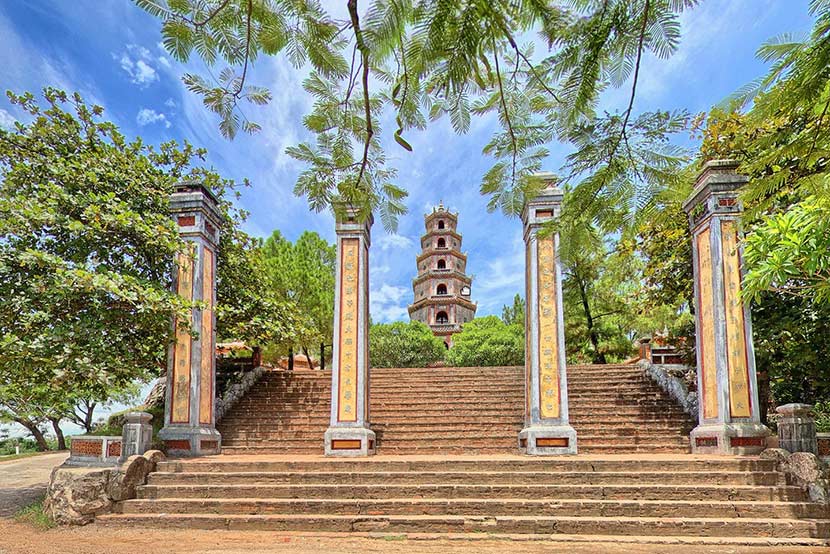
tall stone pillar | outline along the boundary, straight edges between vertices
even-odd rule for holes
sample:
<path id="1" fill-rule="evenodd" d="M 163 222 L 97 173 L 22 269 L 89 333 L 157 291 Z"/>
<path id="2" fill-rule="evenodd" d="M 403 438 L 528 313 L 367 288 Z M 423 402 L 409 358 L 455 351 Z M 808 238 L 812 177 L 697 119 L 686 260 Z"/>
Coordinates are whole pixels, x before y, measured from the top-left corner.
<path id="1" fill-rule="evenodd" d="M 179 255 L 173 289 L 184 299 L 204 302 L 204 309 L 193 309 L 187 323 L 175 322 L 175 343 L 169 348 L 164 426 L 159 434 L 169 455 L 194 456 L 220 453 L 221 437 L 215 426 L 214 400 L 215 394 L 215 328 L 216 256 L 221 218 L 217 200 L 208 188 L 198 183 L 186 183 L 177 186 L 171 198 L 171 212 L 179 227 L 181 236 L 188 242 L 190 252 Z"/>
<path id="2" fill-rule="evenodd" d="M 742 278 L 739 218 L 743 210 L 737 192 L 749 179 L 737 173 L 738 162 L 730 160 L 708 161 L 699 176 L 694 190 L 682 207 L 689 215 L 692 232 L 695 285 L 697 365 L 699 400 L 699 424 L 690 434 L 692 451 L 696 453 L 741 454 L 755 454 L 764 449 L 770 431 L 760 423 L 760 415 L 751 322 L 749 308 L 740 298 Z"/>
<path id="3" fill-rule="evenodd" d="M 542 455 L 576 454 L 577 450 L 576 432 L 569 423 L 561 277 L 558 234 L 539 235 L 540 227 L 560 214 L 563 192 L 556 187 L 552 174 L 544 173 L 536 176 L 546 181 L 547 187 L 534 199 L 525 204 L 522 215 L 526 258 L 526 349 L 525 426 L 519 435 L 519 447 L 525 454 Z"/>
<path id="4" fill-rule="evenodd" d="M 370 233 L 373 220 L 370 214 L 368 221 L 361 221 L 357 210 L 344 204 L 337 204 L 335 208 L 337 244 L 334 323 L 332 361 L 332 392 L 330 425 L 325 434 L 325 455 L 330 456 L 363 456 L 375 454 L 375 433 L 369 429 L 369 287 L 368 276 Z"/>

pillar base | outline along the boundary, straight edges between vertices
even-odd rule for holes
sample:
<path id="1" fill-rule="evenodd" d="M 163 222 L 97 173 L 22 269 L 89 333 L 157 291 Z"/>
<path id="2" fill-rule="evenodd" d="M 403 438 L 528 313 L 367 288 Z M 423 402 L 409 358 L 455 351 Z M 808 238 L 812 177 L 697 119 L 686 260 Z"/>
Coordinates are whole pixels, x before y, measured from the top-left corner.
<path id="1" fill-rule="evenodd" d="M 159 431 L 159 437 L 164 443 L 166 452 L 169 456 L 178 457 L 190 457 L 219 454 L 221 453 L 221 434 L 214 428 L 191 426 L 166 426 Z"/>
<path id="2" fill-rule="evenodd" d="M 518 435 L 519 448 L 524 455 L 577 455 L 577 438 L 575 429 L 569 425 L 532 425 L 523 429 Z"/>
<path id="3" fill-rule="evenodd" d="M 767 448 L 767 437 L 772 433 L 767 427 L 759 423 L 739 423 L 715 424 L 700 425 L 691 431 L 690 438 L 692 453 L 699 454 L 744 455 L 755 455 Z"/>
<path id="4" fill-rule="evenodd" d="M 374 455 L 376 452 L 376 437 L 374 431 L 364 427 L 329 427 L 325 433 L 324 437 L 325 443 L 325 455 L 336 457 L 358 457 Z"/>

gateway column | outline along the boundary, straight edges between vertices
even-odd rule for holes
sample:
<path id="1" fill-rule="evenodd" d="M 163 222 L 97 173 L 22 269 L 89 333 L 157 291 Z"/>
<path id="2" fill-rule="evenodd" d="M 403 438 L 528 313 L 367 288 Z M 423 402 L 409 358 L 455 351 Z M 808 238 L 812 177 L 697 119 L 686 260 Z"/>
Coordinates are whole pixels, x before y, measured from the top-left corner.
<path id="1" fill-rule="evenodd" d="M 742 212 L 737 190 L 749 179 L 737 173 L 738 162 L 730 160 L 714 160 L 706 163 L 697 181 L 694 191 L 682 207 L 689 215 L 692 230 L 696 312 L 697 375 L 699 395 L 699 424 L 690 434 L 692 452 L 698 453 L 739 454 L 755 454 L 763 450 L 770 431 L 760 423 L 758 392 L 749 306 L 740 298 L 742 276 L 739 219 Z"/>
<path id="2" fill-rule="evenodd" d="M 555 179 L 551 173 L 536 175 L 548 184 L 535 199 L 526 202 L 522 213 L 524 242 L 526 246 L 526 352 L 525 356 L 526 388 L 525 428 L 519 433 L 519 447 L 525 454 L 543 455 L 577 454 L 577 433 L 569 423 L 560 263 L 558 254 L 559 236 L 554 233 L 538 235 L 542 226 L 559 215 L 564 194 L 555 185 Z"/>
<path id="3" fill-rule="evenodd" d="M 193 309 L 187 322 L 175 322 L 175 343 L 170 347 L 168 358 L 164 427 L 159 433 L 169 455 L 192 456 L 219 453 L 221 437 L 215 426 L 214 402 L 215 390 L 215 320 L 216 250 L 219 239 L 219 230 L 222 220 L 216 199 L 208 188 L 198 183 L 179 184 L 171 198 L 171 212 L 179 227 L 181 236 L 188 241 L 189 251 L 179 255 L 173 290 L 187 301 L 200 301 L 204 303 L 203 309 Z"/>
<path id="4" fill-rule="evenodd" d="M 330 426 L 325 434 L 325 454 L 329 456 L 363 456 L 375 454 L 375 433 L 369 429 L 369 347 L 368 343 L 369 309 L 368 257 L 370 242 L 370 230 L 374 219 L 370 215 L 367 221 L 360 221 L 358 210 L 339 202 L 335 207 L 337 247 L 332 367 L 332 390 Z"/>

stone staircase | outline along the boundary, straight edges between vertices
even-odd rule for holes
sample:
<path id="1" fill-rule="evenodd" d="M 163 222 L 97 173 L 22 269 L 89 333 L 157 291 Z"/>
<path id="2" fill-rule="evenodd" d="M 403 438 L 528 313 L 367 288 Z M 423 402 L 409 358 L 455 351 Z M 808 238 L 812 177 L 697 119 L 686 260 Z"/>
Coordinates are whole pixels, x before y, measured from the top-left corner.
<path id="1" fill-rule="evenodd" d="M 636 366 L 572 366 L 569 371 L 571 421 L 577 430 L 580 456 L 537 458 L 517 455 L 517 435 L 522 426 L 524 396 L 522 368 L 374 369 L 371 378 L 371 419 L 378 438 L 378 456 L 362 459 L 334 459 L 322 457 L 322 438 L 329 420 L 330 372 L 269 372 L 227 415 L 221 424 L 225 454 L 216 457 L 162 462 L 134 499 L 119 503 L 116 512 L 97 519 L 106 525 L 252 530 L 310 533 L 343 532 L 381 536 L 488 538 L 530 538 L 589 542 L 650 542 L 688 544 L 830 545 L 830 516 L 827 505 L 812 503 L 802 488 L 790 485 L 771 459 L 690 456 L 687 435 L 692 421 Z"/>
<path id="2" fill-rule="evenodd" d="M 826 545 L 830 536 L 830 516 L 827 506 L 809 502 L 802 488 L 790 486 L 771 460 L 659 454 L 537 458 L 517 456 L 378 456 L 366 459 L 327 459 L 320 456 L 228 456 L 163 462 L 138 491 L 138 498 L 121 503 L 116 513 L 99 517 L 98 522 L 113 525 L 248 530 L 370 533 L 383 536 L 461 533 L 470 538 L 536 538 L 601 542 L 618 540 L 707 544 Z"/>
<path id="3" fill-rule="evenodd" d="M 522 367 L 495 367 L 491 368 L 443 368 L 375 369 L 371 370 L 370 403 L 371 425 L 377 436 L 378 452 L 384 454 L 488 454 L 517 452 L 518 434 L 523 425 L 524 371 Z M 584 365 L 568 367 L 569 402 L 571 422 L 577 431 L 579 453 L 688 453 L 688 435 L 693 421 L 637 365 Z M 329 423 L 331 375 L 328 371 L 274 371 L 268 373 L 224 418 L 218 426 L 223 438 L 223 452 L 230 454 L 321 454 L 323 447 L 323 435 Z"/>

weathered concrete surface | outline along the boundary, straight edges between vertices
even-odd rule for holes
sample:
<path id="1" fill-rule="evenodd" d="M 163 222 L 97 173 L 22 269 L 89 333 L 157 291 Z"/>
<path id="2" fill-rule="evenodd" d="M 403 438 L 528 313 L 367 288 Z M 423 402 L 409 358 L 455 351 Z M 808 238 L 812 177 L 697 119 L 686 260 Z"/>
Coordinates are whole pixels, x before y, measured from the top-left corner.
<path id="1" fill-rule="evenodd" d="M 61 464 L 68 456 L 68 452 L 63 451 L 3 462 L 0 458 L 0 517 L 8 517 L 13 515 L 20 509 L 29 505 L 45 493 L 49 482 L 50 474 L 53 468 Z M 0 545 L 0 552 L 2 552 L 2 545 Z"/>
<path id="2" fill-rule="evenodd" d="M 658 543 L 644 544 L 635 537 L 616 537 L 614 542 L 597 542 L 588 538 L 587 542 L 537 540 L 496 540 L 483 534 L 443 538 L 425 536 L 409 538 L 381 535 L 374 538 L 325 534 L 277 533 L 270 532 L 210 531 L 194 529 L 168 530 L 94 526 L 78 527 L 61 527 L 45 531 L 39 531 L 18 523 L 0 520 L 0 554 L 51 554 L 56 553 L 87 554 L 220 554 L 317 554 L 324 552 L 403 554 L 416 553 L 436 554 L 470 552 L 481 554 L 519 553 L 526 554 L 678 554 L 816 554 L 827 551 L 826 547 L 764 546 L 763 540 L 758 540 L 758 546 L 739 546 L 727 544 L 685 545 L 669 537 L 662 538 Z"/>

